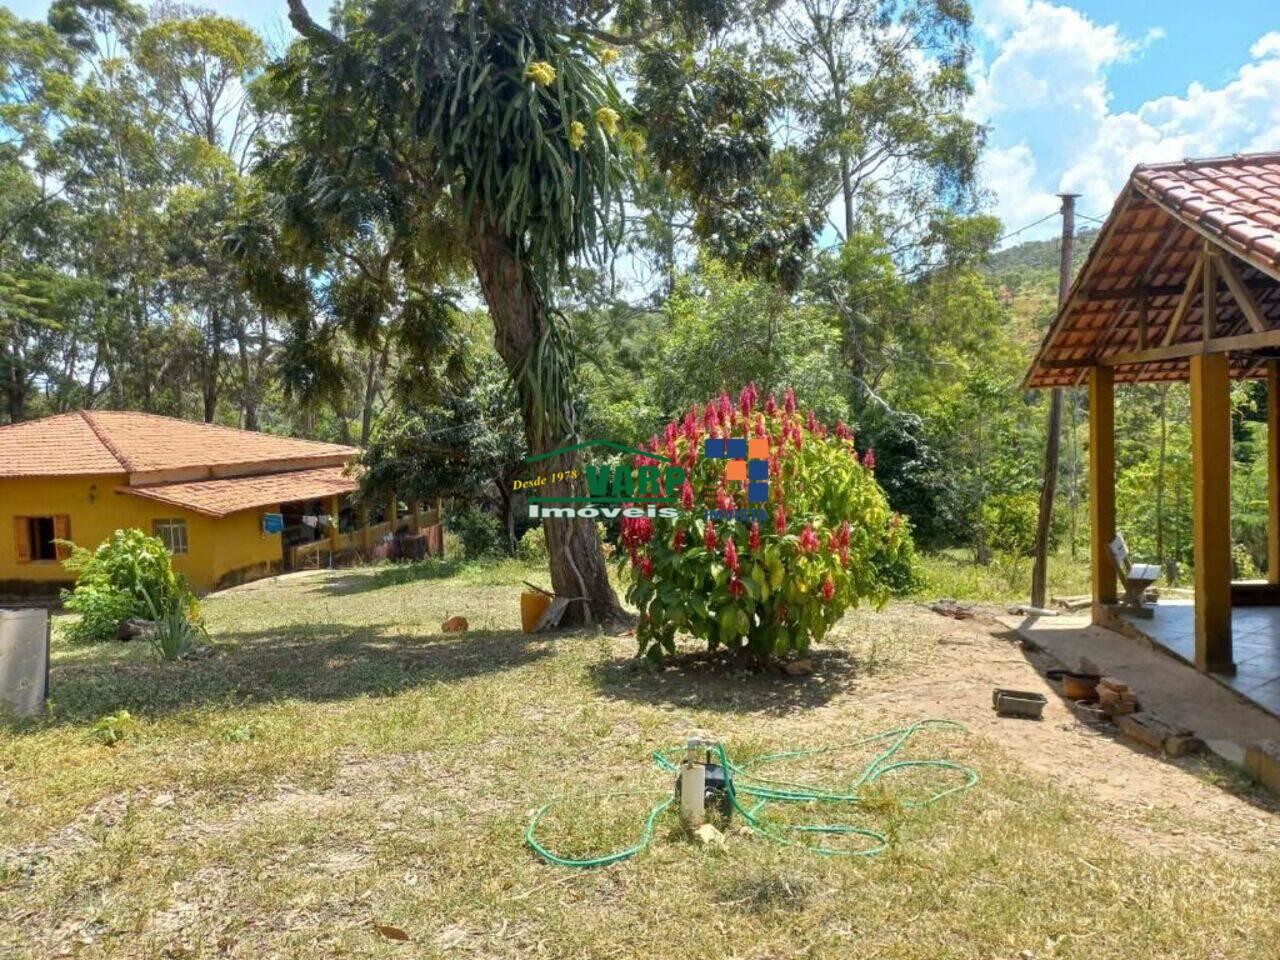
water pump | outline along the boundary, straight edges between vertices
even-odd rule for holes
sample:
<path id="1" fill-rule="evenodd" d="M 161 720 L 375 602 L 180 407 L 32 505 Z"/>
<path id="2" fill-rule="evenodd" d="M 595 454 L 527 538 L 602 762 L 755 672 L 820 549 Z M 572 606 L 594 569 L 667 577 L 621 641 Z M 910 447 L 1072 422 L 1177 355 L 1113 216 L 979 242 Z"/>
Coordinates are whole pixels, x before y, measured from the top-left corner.
<path id="1" fill-rule="evenodd" d="M 715 762 L 712 755 L 719 756 L 718 743 L 702 733 L 692 733 L 686 740 L 684 757 L 677 772 L 675 787 L 675 799 L 679 806 L 681 818 L 686 829 L 693 831 L 706 822 L 706 811 L 708 806 L 715 808 L 726 821 L 731 816 L 732 806 L 728 773 L 722 764 Z"/>

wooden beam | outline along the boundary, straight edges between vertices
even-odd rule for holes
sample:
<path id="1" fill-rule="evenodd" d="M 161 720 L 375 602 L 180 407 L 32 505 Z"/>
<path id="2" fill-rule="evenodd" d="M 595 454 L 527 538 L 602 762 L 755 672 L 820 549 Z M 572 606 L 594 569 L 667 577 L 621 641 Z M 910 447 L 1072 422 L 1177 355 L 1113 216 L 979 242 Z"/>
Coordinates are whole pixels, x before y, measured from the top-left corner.
<path id="1" fill-rule="evenodd" d="M 1243 281 L 1239 274 L 1232 257 L 1223 256 L 1217 259 L 1217 265 L 1228 288 L 1238 308 L 1247 319 L 1251 329 L 1259 333 L 1267 329 L 1265 318 L 1255 298 Z"/>
<path id="2" fill-rule="evenodd" d="M 1190 307 L 1204 266 L 1204 258 L 1202 254 L 1195 262 L 1187 278 L 1182 295 L 1177 304 L 1171 317 L 1169 325 L 1161 345 L 1167 346 L 1173 343 L 1180 326 Z"/>
<path id="3" fill-rule="evenodd" d="M 1102 624 L 1104 616 L 1103 606 L 1117 602 L 1117 573 L 1108 545 L 1115 535 L 1115 449 L 1114 426 L 1114 372 L 1112 368 L 1094 366 L 1089 373 L 1090 472 L 1091 562 L 1093 621 Z"/>
<path id="4" fill-rule="evenodd" d="M 1193 488 L 1193 525 L 1195 609 L 1195 666 L 1203 672 L 1232 672 L 1231 578 L 1230 491 L 1231 434 L 1230 380 L 1229 360 L 1224 354 L 1192 356 L 1190 364 Z"/>
<path id="5" fill-rule="evenodd" d="M 1272 360 L 1266 362 L 1267 380 L 1267 424 L 1268 432 L 1267 455 L 1268 500 L 1268 581 L 1272 584 L 1280 585 L 1280 361 Z"/>
<path id="6" fill-rule="evenodd" d="M 420 503 L 417 499 L 409 501 L 408 505 L 410 520 L 410 529 L 413 534 L 419 534 L 421 529 Z"/>
<path id="7" fill-rule="evenodd" d="M 1202 256 L 1202 340 L 1207 343 L 1215 338 L 1218 319 L 1217 302 L 1217 258 L 1211 245 L 1206 240 Z"/>
<path id="8" fill-rule="evenodd" d="M 1114 366 L 1159 362 L 1196 356 L 1275 348 L 1280 348 L 1280 328 L 1257 333 L 1251 333 L 1190 342 L 1156 347 L 1145 350 L 1119 352 L 1096 361 L 1086 360 L 1081 362 L 1086 364 L 1097 363 Z M 1063 364 L 1074 364 L 1076 361 L 1057 361 Z"/>

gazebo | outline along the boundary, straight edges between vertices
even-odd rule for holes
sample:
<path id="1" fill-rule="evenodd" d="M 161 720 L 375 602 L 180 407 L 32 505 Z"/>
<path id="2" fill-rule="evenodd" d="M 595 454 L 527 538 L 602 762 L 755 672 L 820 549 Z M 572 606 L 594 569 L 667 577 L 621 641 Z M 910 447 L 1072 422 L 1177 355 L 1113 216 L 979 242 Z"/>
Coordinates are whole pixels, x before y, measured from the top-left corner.
<path id="1" fill-rule="evenodd" d="M 1073 387 L 1087 382 L 1089 395 L 1092 606 L 1094 624 L 1146 635 L 1275 712 L 1280 712 L 1280 609 L 1262 610 L 1280 602 L 1280 152 L 1137 166 L 1122 190 L 1068 296 L 1048 329 L 1023 385 L 1029 388 Z M 1117 383 L 1190 382 L 1193 487 L 1194 605 L 1161 604 L 1150 622 L 1124 617 L 1117 605 L 1117 573 L 1108 545 L 1115 536 L 1114 388 Z M 1269 556 L 1267 583 L 1232 583 L 1230 504 L 1231 427 L 1229 393 L 1231 379 L 1265 378 L 1268 386 Z"/>

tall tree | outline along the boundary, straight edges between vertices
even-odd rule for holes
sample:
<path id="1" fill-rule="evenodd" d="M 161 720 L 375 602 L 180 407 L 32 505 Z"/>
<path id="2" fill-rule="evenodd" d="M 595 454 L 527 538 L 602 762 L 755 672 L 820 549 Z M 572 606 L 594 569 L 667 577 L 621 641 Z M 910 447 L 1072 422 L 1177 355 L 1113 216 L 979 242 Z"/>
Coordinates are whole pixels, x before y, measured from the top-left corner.
<path id="1" fill-rule="evenodd" d="M 555 308 L 556 286 L 576 258 L 597 254 L 617 237 L 609 232 L 620 206 L 629 155 L 641 149 L 644 138 L 623 119 L 629 110 L 602 65 L 613 44 L 641 44 L 653 102 L 672 103 L 671 81 L 684 83 L 688 72 L 673 51 L 693 51 L 742 11 L 731 2 L 594 4 L 584 7 L 548 0 L 477 3 L 461 7 L 435 0 L 371 0 L 342 8 L 332 30 L 318 25 L 300 0 L 289 0 L 290 21 L 303 38 L 276 71 L 288 89 L 294 131 L 325 164 L 317 163 L 292 193 L 297 205 L 325 210 L 328 228 L 338 234 L 357 229 L 350 210 L 357 207 L 419 255 L 432 248 L 433 230 L 455 239 L 469 258 L 494 324 L 495 346 L 517 385 L 530 453 L 550 453 L 575 434 L 577 416 L 570 331 Z M 556 519 L 547 523 L 552 584 L 559 594 L 585 599 L 574 613 L 604 621 L 621 618 L 594 532 L 588 522 Z M 769 162 L 768 141 L 760 109 L 746 117 L 728 116 L 730 140 L 750 147 L 744 156 L 668 153 L 660 159 L 666 169 L 686 172 L 684 182 L 695 194 L 715 164 L 727 159 L 735 168 L 718 185 L 740 186 L 748 172 Z M 747 100 L 758 100 L 742 62 L 732 59 L 716 63 L 713 75 L 698 78 L 706 90 L 736 87 Z M 648 116 L 651 134 L 675 130 L 667 145 L 690 132 L 679 109 Z M 549 463 L 549 472 L 569 472 L 577 463 L 567 455 Z M 755 228 L 750 205 L 743 204 L 741 235 Z M 769 248 L 743 243 L 763 263 Z M 548 491 L 554 496 L 573 492 L 567 480 Z"/>

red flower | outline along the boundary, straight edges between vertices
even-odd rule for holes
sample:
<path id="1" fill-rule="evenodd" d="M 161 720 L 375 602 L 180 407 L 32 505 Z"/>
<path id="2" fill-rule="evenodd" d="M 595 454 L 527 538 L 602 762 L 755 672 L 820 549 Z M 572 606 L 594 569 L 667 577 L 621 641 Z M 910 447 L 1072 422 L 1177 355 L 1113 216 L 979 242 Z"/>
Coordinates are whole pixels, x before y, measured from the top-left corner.
<path id="1" fill-rule="evenodd" d="M 717 491 L 716 498 L 717 509 L 727 512 L 731 512 L 736 510 L 736 503 L 733 497 L 722 483 Z"/>
<path id="2" fill-rule="evenodd" d="M 842 546 L 840 550 L 840 554 L 839 556 L 841 567 L 846 569 L 849 565 L 849 561 L 848 548 Z"/>
<path id="3" fill-rule="evenodd" d="M 776 510 L 774 516 L 774 522 L 775 532 L 779 535 L 784 535 L 787 531 L 787 520 L 784 509 L 780 504 Z"/>
<path id="4" fill-rule="evenodd" d="M 704 535 L 704 545 L 709 550 L 715 550 L 717 543 L 717 539 L 715 529 L 712 523 L 707 523 Z"/>
<path id="5" fill-rule="evenodd" d="M 672 543 L 672 550 L 676 553 L 681 553 L 685 543 L 685 535 L 684 531 L 680 529 L 676 529 L 673 536 Z"/>
<path id="6" fill-rule="evenodd" d="M 757 414 L 754 426 L 754 435 L 758 438 L 765 438 L 766 436 L 765 426 L 763 417 Z"/>
<path id="7" fill-rule="evenodd" d="M 709 434 L 718 429 L 720 422 L 720 418 L 716 407 L 714 403 L 708 403 L 703 415 L 703 424 L 704 428 Z"/>
<path id="8" fill-rule="evenodd" d="M 864 467 L 871 470 L 874 470 L 876 465 L 876 460 L 873 449 L 869 447 L 864 454 L 862 461 Z"/>
<path id="9" fill-rule="evenodd" d="M 835 531 L 830 531 L 828 535 L 827 546 L 828 551 L 835 554 L 840 549 L 839 534 Z"/>
<path id="10" fill-rule="evenodd" d="M 757 398 L 756 388 L 753 381 L 751 382 L 741 390 L 738 403 L 740 409 L 745 416 L 750 416 Z"/>
<path id="11" fill-rule="evenodd" d="M 652 579 L 652 574 L 653 568 L 652 559 L 648 556 L 644 556 L 640 562 L 640 574 L 646 579 Z"/>
<path id="12" fill-rule="evenodd" d="M 653 534 L 653 525 L 651 520 L 645 516 L 636 518 L 624 518 L 621 524 L 620 539 L 623 544 L 629 547 L 649 542 Z"/>
<path id="13" fill-rule="evenodd" d="M 790 414 L 794 414 L 796 407 L 796 400 L 794 392 L 789 386 L 784 393 L 783 406 L 785 413 Z"/>
<path id="14" fill-rule="evenodd" d="M 761 542 L 760 537 L 759 522 L 753 522 L 750 529 L 748 545 L 749 550 L 753 552 L 759 551 Z"/>
<path id="15" fill-rule="evenodd" d="M 811 524 L 807 522 L 799 538 L 799 544 L 800 550 L 804 553 L 812 553 L 817 551 L 819 547 L 818 538 Z"/>
<path id="16" fill-rule="evenodd" d="M 835 430 L 835 434 L 838 439 L 843 440 L 851 441 L 853 438 L 852 432 L 842 421 L 838 421 Z"/>
<path id="17" fill-rule="evenodd" d="M 777 402 L 773 393 L 770 393 L 767 397 L 764 404 L 764 412 L 771 418 L 777 413 Z"/>
<path id="18" fill-rule="evenodd" d="M 735 573 L 728 582 L 728 591 L 731 596 L 735 598 L 741 597 L 745 591 L 745 586 Z"/>
<path id="19" fill-rule="evenodd" d="M 835 585 L 829 576 L 823 579 L 821 587 L 821 595 L 824 602 L 830 602 L 835 594 Z"/>
<path id="20" fill-rule="evenodd" d="M 693 489 L 690 482 L 686 479 L 682 485 L 680 491 L 680 500 L 682 508 L 686 510 L 692 510 L 694 505 L 694 496 Z"/>
<path id="21" fill-rule="evenodd" d="M 718 400 L 720 414 L 722 421 L 727 422 L 731 419 L 731 414 L 733 410 L 732 402 L 726 391 L 722 390 Z"/>
<path id="22" fill-rule="evenodd" d="M 806 428 L 813 433 L 817 433 L 818 429 L 818 425 L 815 414 L 812 408 L 807 411 L 806 424 Z"/>
<path id="23" fill-rule="evenodd" d="M 839 542 L 841 547 L 847 547 L 850 540 L 850 526 L 848 520 L 843 520 L 839 532 Z"/>
<path id="24" fill-rule="evenodd" d="M 739 570 L 739 560 L 735 543 L 732 536 L 726 542 L 724 550 L 725 565 L 736 575 Z"/>

